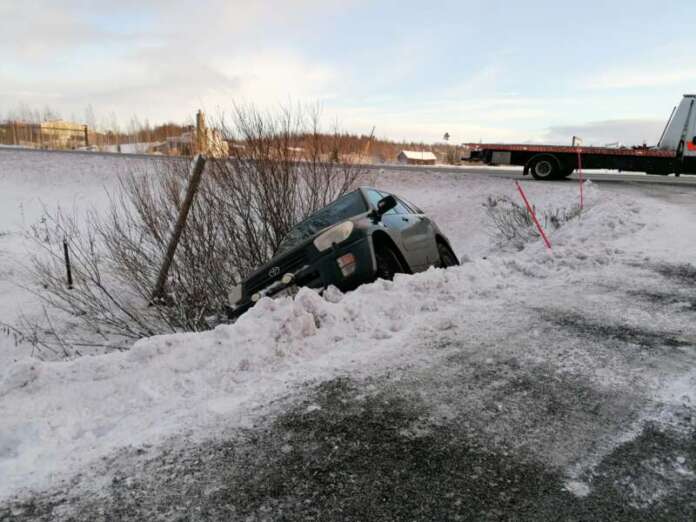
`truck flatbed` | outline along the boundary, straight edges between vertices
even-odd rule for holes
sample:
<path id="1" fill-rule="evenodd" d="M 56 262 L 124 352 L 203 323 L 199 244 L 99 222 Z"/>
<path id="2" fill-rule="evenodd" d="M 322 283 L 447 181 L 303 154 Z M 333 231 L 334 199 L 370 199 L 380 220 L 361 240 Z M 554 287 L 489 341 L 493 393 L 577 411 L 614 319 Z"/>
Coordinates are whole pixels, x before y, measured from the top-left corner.
<path id="1" fill-rule="evenodd" d="M 599 147 L 571 146 L 544 145 L 526 144 L 502 144 L 498 143 L 490 144 L 463 144 L 464 147 L 472 151 L 486 149 L 499 151 L 549 153 L 591 154 L 613 156 L 632 156 L 666 158 L 676 158 L 676 151 L 670 150 L 663 150 L 652 148 L 621 148 Z"/>
<path id="2" fill-rule="evenodd" d="M 696 95 L 689 94 L 684 96 L 679 106 L 674 109 L 656 147 L 639 147 L 625 148 L 545 145 L 537 144 L 470 143 L 464 145 L 470 153 L 464 158 L 493 165 L 518 165 L 524 167 L 524 174 L 531 174 L 535 179 L 549 180 L 566 178 L 576 169 L 580 168 L 643 172 L 650 174 L 667 175 L 696 174 Z"/>

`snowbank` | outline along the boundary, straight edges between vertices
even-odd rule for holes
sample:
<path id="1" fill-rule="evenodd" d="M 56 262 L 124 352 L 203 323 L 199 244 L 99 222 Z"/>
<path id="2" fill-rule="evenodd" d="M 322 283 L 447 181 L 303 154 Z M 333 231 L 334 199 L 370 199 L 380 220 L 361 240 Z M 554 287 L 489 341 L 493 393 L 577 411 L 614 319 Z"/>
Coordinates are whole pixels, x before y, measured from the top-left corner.
<path id="1" fill-rule="evenodd" d="M 599 280 L 639 284 L 625 278 L 626 267 L 637 260 L 678 262 L 693 259 L 696 243 L 693 230 L 665 239 L 664 228 L 694 218 L 687 210 L 642 197 L 601 190 L 588 183 L 584 215 L 550 234 L 554 254 L 548 254 L 540 240 L 529 244 L 521 253 L 502 254 L 490 244 L 483 201 L 492 192 L 517 197 L 512 181 L 434 173 L 422 175 L 386 172 L 375 184 L 404 196 L 430 212 L 452 239 L 457 254 L 471 261 L 450 270 L 433 269 L 414 276 L 398 276 L 394 282 L 379 281 L 345 295 L 333 290 L 322 296 L 303 288 L 295 298 L 263 299 L 236 323 L 203 333 L 160 336 L 138 341 L 130 351 L 57 362 L 43 362 L 24 356 L 4 366 L 0 376 L 0 477 L 0 500 L 26 488 L 45 488 L 120 447 L 153 444 L 178 433 L 205 434 L 212 425 L 252 425 L 256 414 L 272 399 L 311 379 L 323 380 L 340 373 L 367 373 L 429 357 L 422 350 L 423 333 L 456 329 L 467 339 L 490 344 L 511 329 L 526 330 L 530 310 L 541 305 L 574 306 L 574 293 L 586 291 Z M 598 386 L 625 385 L 634 367 L 617 359 L 597 363 L 581 352 L 564 360 L 564 371 L 585 372 Z M 536 207 L 571 207 L 577 200 L 577 184 L 529 184 L 524 185 Z M 598 298 L 590 314 L 605 315 L 613 312 L 616 303 Z M 658 369 L 644 381 L 659 390 L 669 369 Z M 551 356 L 540 346 L 521 355 L 542 361 Z M 97 188 L 78 177 L 72 181 L 90 195 Z M 15 193 L 24 194 L 29 188 L 20 184 Z M 14 305 L 4 301 L 6 311 Z"/>

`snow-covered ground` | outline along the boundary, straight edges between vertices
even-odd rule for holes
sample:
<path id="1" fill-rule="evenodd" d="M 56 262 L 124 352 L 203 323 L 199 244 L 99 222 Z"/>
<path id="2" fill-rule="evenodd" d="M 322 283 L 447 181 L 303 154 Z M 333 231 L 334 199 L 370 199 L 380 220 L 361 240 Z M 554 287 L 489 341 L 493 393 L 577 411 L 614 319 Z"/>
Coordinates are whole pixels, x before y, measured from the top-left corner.
<path id="1" fill-rule="evenodd" d="M 538 240 L 517 253 L 494 243 L 483 203 L 490 194 L 519 198 L 512 180 L 476 175 L 408 170 L 380 172 L 375 185 L 406 197 L 426 210 L 449 236 L 463 265 L 371 284 L 345 295 L 301 290 L 295 298 L 264 299 L 237 322 L 205 333 L 161 336 L 141 340 L 129 351 L 62 361 L 39 361 L 7 336 L 0 337 L 0 500 L 53 488 L 123 448 L 146 448 L 182 434 L 198 441 L 229 427 L 252 427 L 271 401 L 289 395 L 303 383 L 326 381 L 341 375 L 364 377 L 400 368 L 436 369 L 442 382 L 465 378 L 451 367 L 433 363 L 440 355 L 432 346 L 444 346 L 466 363 L 473 388 L 465 404 L 449 404 L 446 389 L 430 389 L 424 398 L 441 417 L 464 408 L 478 431 L 493 443 L 526 454 L 563 473 L 566 489 L 581 499 L 593 491 L 593 470 L 613 449 L 638 437 L 648 422 L 680 431 L 693 429 L 696 417 L 684 417 L 696 404 L 696 267 L 696 235 L 693 193 L 685 190 L 586 185 L 584 214 L 550 233 L 553 254 Z M 0 150 L 0 315 L 9 323 L 21 312 L 37 313 L 35 299 L 14 284 L 22 279 L 20 266 L 27 246 L 20 230 L 41 222 L 42 206 L 104 205 L 119 176 L 137 160 Z M 578 201 L 578 184 L 523 182 L 537 209 L 568 208 Z M 522 395 L 503 393 L 520 367 L 539 371 L 539 390 L 532 382 Z M 696 462 L 681 454 L 673 456 L 674 466 L 661 474 L 676 483 L 694 477 Z M 654 502 L 664 493 L 641 490 L 646 484 L 638 483 L 627 496 L 637 504 Z M 559 393 L 562 417 L 534 410 L 553 393 Z M 106 486 L 98 481 L 78 486 L 87 490 Z M 597 402 L 594 414 L 586 413 L 587 401 Z"/>

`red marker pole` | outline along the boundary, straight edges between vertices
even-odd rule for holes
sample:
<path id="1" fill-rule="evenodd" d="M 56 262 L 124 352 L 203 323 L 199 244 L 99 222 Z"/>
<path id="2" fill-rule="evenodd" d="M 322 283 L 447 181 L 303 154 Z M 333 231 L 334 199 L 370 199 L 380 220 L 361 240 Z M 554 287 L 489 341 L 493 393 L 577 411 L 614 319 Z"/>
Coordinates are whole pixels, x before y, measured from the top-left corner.
<path id="1" fill-rule="evenodd" d="M 518 190 L 525 204 L 527 209 L 533 220 L 540 234 L 541 235 L 548 250 L 551 251 L 551 245 L 546 235 L 537 218 L 535 213 L 528 200 L 521 186 L 518 181 L 515 181 Z"/>
<path id="2" fill-rule="evenodd" d="M 581 152 L 580 148 L 577 149 L 578 161 L 578 171 L 580 186 L 580 209 L 582 210 L 584 206 L 584 202 L 583 187 L 584 183 L 582 167 Z"/>

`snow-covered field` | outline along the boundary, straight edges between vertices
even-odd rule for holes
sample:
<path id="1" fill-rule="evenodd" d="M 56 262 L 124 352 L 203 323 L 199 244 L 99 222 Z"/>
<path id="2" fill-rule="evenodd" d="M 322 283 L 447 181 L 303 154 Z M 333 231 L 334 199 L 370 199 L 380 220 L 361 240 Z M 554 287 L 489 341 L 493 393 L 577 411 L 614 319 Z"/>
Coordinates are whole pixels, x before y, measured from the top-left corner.
<path id="1" fill-rule="evenodd" d="M 463 265 L 370 284 L 346 295 L 303 290 L 293 299 L 263 300 L 237 322 L 205 333 L 162 336 L 140 340 L 130 351 L 61 361 L 40 361 L 6 335 L 0 338 L 0 502 L 51 489 L 99 467 L 97 463 L 124 448 L 150 448 L 180 435 L 199 442 L 228 429 L 252 427 L 273 401 L 291 395 L 306 382 L 316 383 L 347 375 L 357 379 L 410 368 L 430 382 L 474 382 L 464 402 L 435 385 L 423 394 L 434 419 L 467 413 L 472 429 L 493 446 L 522 454 L 562 473 L 565 489 L 580 499 L 592 494 L 595 470 L 609 453 L 640 436 L 648 424 L 682 433 L 692 433 L 696 424 L 696 267 L 696 209 L 693 190 L 609 187 L 588 183 L 585 189 L 586 211 L 551 234 L 552 255 L 537 240 L 518 253 L 494 243 L 483 203 L 490 194 L 519 198 L 512 180 L 479 175 L 408 171 L 380 172 L 376 184 L 422 206 L 449 236 Z M 27 245 L 22 230 L 41 223 L 43 207 L 104 206 L 121 173 L 148 160 L 0 150 L 0 318 L 11 323 L 19 313 L 37 314 L 36 301 L 20 286 Z M 640 507 L 652 505 L 696 475 L 696 464 L 688 454 L 676 453 L 660 464 L 646 462 L 641 475 L 626 487 L 626 500 Z M 578 184 L 523 182 L 537 209 L 568 208 L 577 202 Z M 90 481 L 73 480 L 74 491 L 98 490 L 108 484 L 96 472 Z M 549 396 L 556 397 L 563 415 L 545 410 Z M 533 380 L 524 391 L 508 389 L 522 377 Z M 443 353 L 459 358 L 457 365 L 441 365 Z M 659 489 L 646 478 L 658 476 Z"/>

